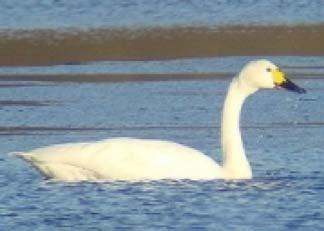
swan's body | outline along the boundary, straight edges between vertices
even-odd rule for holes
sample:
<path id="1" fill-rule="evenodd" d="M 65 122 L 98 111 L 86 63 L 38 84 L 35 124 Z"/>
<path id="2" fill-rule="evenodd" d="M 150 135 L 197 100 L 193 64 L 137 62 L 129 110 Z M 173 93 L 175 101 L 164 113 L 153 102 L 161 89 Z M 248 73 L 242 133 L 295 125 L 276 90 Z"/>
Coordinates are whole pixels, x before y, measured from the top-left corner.
<path id="1" fill-rule="evenodd" d="M 191 179 L 195 180 L 208 179 L 214 179 L 221 174 L 221 168 L 211 158 L 196 150 L 179 144 L 166 141 L 154 140 L 148 140 L 128 138 L 114 138 L 92 143 L 82 143 L 57 145 L 33 150 L 31 155 L 25 154 L 24 158 L 30 161 L 43 173 L 49 177 L 64 181 L 97 180 L 119 180 L 134 181 L 138 180 L 181 179 Z"/>
<path id="2" fill-rule="evenodd" d="M 210 180 L 215 179 L 248 179 L 252 178 L 251 168 L 245 154 L 239 127 L 240 114 L 241 108 L 246 98 L 260 88 L 271 88 L 279 86 L 301 93 L 305 91 L 285 78 L 284 74 L 271 62 L 264 60 L 248 63 L 238 76 L 234 78 L 230 85 L 225 101 L 222 117 L 221 139 L 223 158 L 223 166 L 219 165 L 212 159 L 199 151 L 183 145 L 167 141 L 153 140 L 145 140 L 129 138 L 117 138 L 89 143 L 76 143 L 50 146 L 33 150 L 27 153 L 17 155 L 28 161 L 47 177 L 64 181 L 78 181 L 89 180 L 93 181 L 104 180 L 123 180 L 130 181 L 172 179 Z"/>

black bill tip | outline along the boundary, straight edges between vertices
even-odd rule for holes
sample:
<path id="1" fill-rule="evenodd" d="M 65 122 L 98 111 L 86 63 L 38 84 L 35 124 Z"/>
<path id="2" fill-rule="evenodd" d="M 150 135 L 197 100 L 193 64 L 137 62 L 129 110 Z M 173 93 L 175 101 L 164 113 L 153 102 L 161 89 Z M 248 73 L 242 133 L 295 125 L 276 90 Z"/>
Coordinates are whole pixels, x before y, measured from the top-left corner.
<path id="1" fill-rule="evenodd" d="M 298 86 L 291 81 L 292 80 L 286 79 L 286 81 L 279 85 L 279 87 L 301 94 L 305 94 L 307 91 L 305 89 Z"/>

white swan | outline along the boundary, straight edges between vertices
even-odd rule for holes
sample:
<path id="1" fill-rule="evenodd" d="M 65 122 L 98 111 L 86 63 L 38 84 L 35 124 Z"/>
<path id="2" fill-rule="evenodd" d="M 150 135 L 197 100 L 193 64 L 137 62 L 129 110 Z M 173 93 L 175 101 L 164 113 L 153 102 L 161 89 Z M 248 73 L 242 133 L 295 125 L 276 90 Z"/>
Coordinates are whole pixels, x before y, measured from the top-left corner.
<path id="1" fill-rule="evenodd" d="M 266 60 L 258 60 L 248 63 L 232 81 L 229 87 L 225 102 L 222 116 L 221 139 L 223 158 L 223 166 L 219 165 L 211 158 L 199 151 L 183 145 L 167 141 L 155 140 L 145 140 L 130 138 L 115 138 L 89 143 L 76 143 L 57 145 L 36 149 L 26 153 L 16 154 L 20 157 L 29 162 L 47 177 L 63 181 L 108 181 L 115 180 L 134 181 L 149 180 L 172 179 L 176 180 L 183 179 L 200 180 L 223 179 L 249 179 L 253 177 L 250 165 L 246 157 L 239 128 L 240 113 L 242 105 L 247 97 L 261 88 L 283 88 L 300 93 L 305 93 L 306 91 L 292 83 L 276 65 Z"/>

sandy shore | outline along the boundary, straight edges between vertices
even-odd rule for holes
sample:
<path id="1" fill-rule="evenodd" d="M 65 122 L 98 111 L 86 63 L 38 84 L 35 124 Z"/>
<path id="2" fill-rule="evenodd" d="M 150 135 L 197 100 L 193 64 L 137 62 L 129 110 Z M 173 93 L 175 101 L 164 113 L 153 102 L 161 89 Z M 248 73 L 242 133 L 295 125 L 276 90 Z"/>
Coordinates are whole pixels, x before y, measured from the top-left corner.
<path id="1" fill-rule="evenodd" d="M 188 27 L 139 29 L 112 29 L 78 30 L 71 29 L 63 31 L 51 30 L 36 30 L 4 31 L 0 32 L 0 66 L 37 65 L 49 65 L 106 60 L 156 60 L 195 57 L 225 56 L 238 55 L 324 55 L 324 25 L 307 26 L 234 26 L 218 28 Z"/>

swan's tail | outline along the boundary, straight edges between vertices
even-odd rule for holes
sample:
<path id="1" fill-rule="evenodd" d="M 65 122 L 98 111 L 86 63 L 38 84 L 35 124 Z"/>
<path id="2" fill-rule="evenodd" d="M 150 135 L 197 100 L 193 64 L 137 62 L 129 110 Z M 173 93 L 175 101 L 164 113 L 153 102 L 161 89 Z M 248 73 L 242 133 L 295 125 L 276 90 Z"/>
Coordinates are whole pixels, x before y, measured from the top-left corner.
<path id="1" fill-rule="evenodd" d="M 14 156 L 22 159 L 26 161 L 31 162 L 32 160 L 32 155 L 30 153 L 22 152 L 12 152 L 7 155 L 11 156 Z"/>

